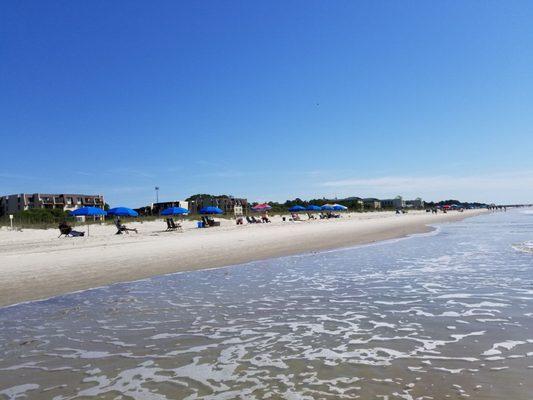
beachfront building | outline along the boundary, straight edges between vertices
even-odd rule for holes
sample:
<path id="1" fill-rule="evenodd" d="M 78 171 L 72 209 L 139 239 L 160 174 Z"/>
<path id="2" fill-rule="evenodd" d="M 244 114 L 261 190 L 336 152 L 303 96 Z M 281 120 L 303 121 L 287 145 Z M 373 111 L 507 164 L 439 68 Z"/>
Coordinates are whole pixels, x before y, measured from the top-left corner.
<path id="1" fill-rule="evenodd" d="M 0 197 L 0 215 L 14 214 L 21 211 L 32 209 L 59 209 L 65 211 L 71 211 L 83 207 L 90 206 L 103 208 L 105 204 L 103 195 L 71 194 L 50 194 L 36 193 L 30 194 L 22 193 L 18 194 L 7 195 Z"/>
<path id="2" fill-rule="evenodd" d="M 242 207 L 242 212 L 246 213 L 249 206 L 248 200 L 244 198 L 237 198 L 232 196 L 226 195 L 215 196 L 209 195 L 195 195 L 187 199 L 189 202 L 189 209 L 191 213 L 198 213 L 199 210 L 205 207 L 213 206 L 222 209 L 224 213 L 229 214 L 234 214 L 235 210 L 235 206 Z"/>
<path id="3" fill-rule="evenodd" d="M 376 210 L 381 209 L 382 205 L 380 200 L 376 198 L 367 198 L 363 199 L 364 208 L 367 209 L 371 209 Z"/>
<path id="4" fill-rule="evenodd" d="M 349 208 L 356 210 L 362 210 L 364 206 L 364 203 L 362 198 L 354 196 L 340 200 L 345 203 L 347 202 L 349 203 L 345 205 L 350 207 Z"/>
<path id="5" fill-rule="evenodd" d="M 406 207 L 416 209 L 423 209 L 425 206 L 425 202 L 419 197 L 413 200 L 406 200 Z"/>
<path id="6" fill-rule="evenodd" d="M 381 207 L 384 208 L 389 208 L 400 209 L 405 207 L 407 203 L 403 200 L 402 196 L 396 196 L 395 198 L 391 199 L 384 199 L 380 201 L 381 203 Z"/>
<path id="7" fill-rule="evenodd" d="M 135 209 L 140 215 L 159 215 L 164 209 L 172 207 L 179 207 L 189 209 L 189 203 L 184 200 L 177 200 L 175 201 L 162 202 L 152 203 L 147 206 Z"/>

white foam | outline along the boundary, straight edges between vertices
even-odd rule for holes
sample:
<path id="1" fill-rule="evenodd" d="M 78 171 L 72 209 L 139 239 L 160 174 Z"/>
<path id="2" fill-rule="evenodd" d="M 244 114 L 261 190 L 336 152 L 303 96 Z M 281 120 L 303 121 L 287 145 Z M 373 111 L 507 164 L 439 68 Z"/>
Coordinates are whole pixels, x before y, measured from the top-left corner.
<path id="1" fill-rule="evenodd" d="M 27 383 L 29 384 L 16 385 L 0 391 L 0 395 L 5 395 L 8 400 L 14 400 L 20 398 L 27 397 L 26 392 L 37 389 L 41 386 L 37 384 Z"/>

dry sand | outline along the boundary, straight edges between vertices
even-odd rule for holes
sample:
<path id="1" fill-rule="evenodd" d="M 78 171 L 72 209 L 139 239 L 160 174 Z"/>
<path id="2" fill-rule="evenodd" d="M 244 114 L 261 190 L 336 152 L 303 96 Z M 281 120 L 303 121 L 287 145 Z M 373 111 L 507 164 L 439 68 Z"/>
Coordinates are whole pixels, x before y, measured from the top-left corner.
<path id="1" fill-rule="evenodd" d="M 429 231 L 428 225 L 458 220 L 485 212 L 480 210 L 433 215 L 422 211 L 399 216 L 391 212 L 346 214 L 340 219 L 282 222 L 280 217 L 274 217 L 271 224 L 236 225 L 234 220 L 223 220 L 220 227 L 197 229 L 193 221 L 185 222 L 183 232 L 163 232 L 166 225 L 162 220 L 128 225 L 138 229 L 140 234 L 115 235 L 116 229 L 111 225 L 90 225 L 90 237 L 70 238 L 57 238 L 58 229 L 12 231 L 5 229 L 0 230 L 0 306 L 57 295 L 123 281 L 130 281 L 165 273 L 210 268 L 287 255 L 350 246 L 401 237 L 411 234 Z M 77 230 L 87 230 L 82 226 L 76 226 Z"/>

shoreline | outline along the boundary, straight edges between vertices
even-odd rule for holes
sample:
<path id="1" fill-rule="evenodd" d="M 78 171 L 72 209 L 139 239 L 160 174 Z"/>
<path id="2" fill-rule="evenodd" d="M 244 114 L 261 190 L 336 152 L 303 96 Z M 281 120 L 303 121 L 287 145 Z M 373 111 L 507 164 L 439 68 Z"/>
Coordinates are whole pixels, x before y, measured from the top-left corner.
<path id="1" fill-rule="evenodd" d="M 0 231 L 0 307 L 33 301 L 43 300 L 63 294 L 91 289 L 116 283 L 142 280 L 153 276 L 215 268 L 286 256 L 338 249 L 402 238 L 412 235 L 430 232 L 434 229 L 430 225 L 458 221 L 485 213 L 485 210 L 468 210 L 463 213 L 453 212 L 446 214 L 431 215 L 424 212 L 414 212 L 404 215 L 384 212 L 359 214 L 346 214 L 342 219 L 293 222 L 282 222 L 276 219 L 271 224 L 235 225 L 228 221 L 220 227 L 204 229 L 193 229 L 194 221 L 184 227 L 184 232 L 162 232 L 162 221 L 131 224 L 142 232 L 138 235 L 114 235 L 114 230 L 108 226 L 91 226 L 91 238 L 57 238 L 57 230 L 26 230 L 22 232 Z"/>

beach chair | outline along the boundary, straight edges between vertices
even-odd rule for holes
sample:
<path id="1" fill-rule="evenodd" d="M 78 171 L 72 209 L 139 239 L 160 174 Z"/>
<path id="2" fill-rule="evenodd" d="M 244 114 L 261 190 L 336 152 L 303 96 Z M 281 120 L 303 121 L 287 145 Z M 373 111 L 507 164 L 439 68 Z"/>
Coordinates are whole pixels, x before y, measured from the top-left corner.
<path id="1" fill-rule="evenodd" d="M 219 221 L 215 221 L 213 218 L 205 217 L 202 218 L 205 219 L 204 223 L 206 227 L 211 227 L 220 226 L 220 222 Z"/>
<path id="2" fill-rule="evenodd" d="M 250 218 L 252 217 L 246 216 L 246 221 L 247 219 L 248 224 L 251 224 L 256 223 Z"/>
<path id="3" fill-rule="evenodd" d="M 73 229 L 69 226 L 65 224 L 60 224 L 59 226 L 60 234 L 58 237 L 58 238 L 64 235 L 66 236 L 64 237 L 68 237 L 72 230 Z"/>
<path id="4" fill-rule="evenodd" d="M 172 219 L 174 218 L 170 218 L 170 225 L 172 228 L 172 230 L 179 230 L 181 231 L 183 229 L 180 223 L 174 223 L 176 222 Z"/>
<path id="5" fill-rule="evenodd" d="M 69 224 L 63 223 L 59 225 L 60 234 L 58 238 L 62 236 L 63 235 L 65 235 L 65 237 L 79 237 L 84 236 L 84 232 L 76 231 L 72 229 L 73 228 L 68 225 Z"/>

